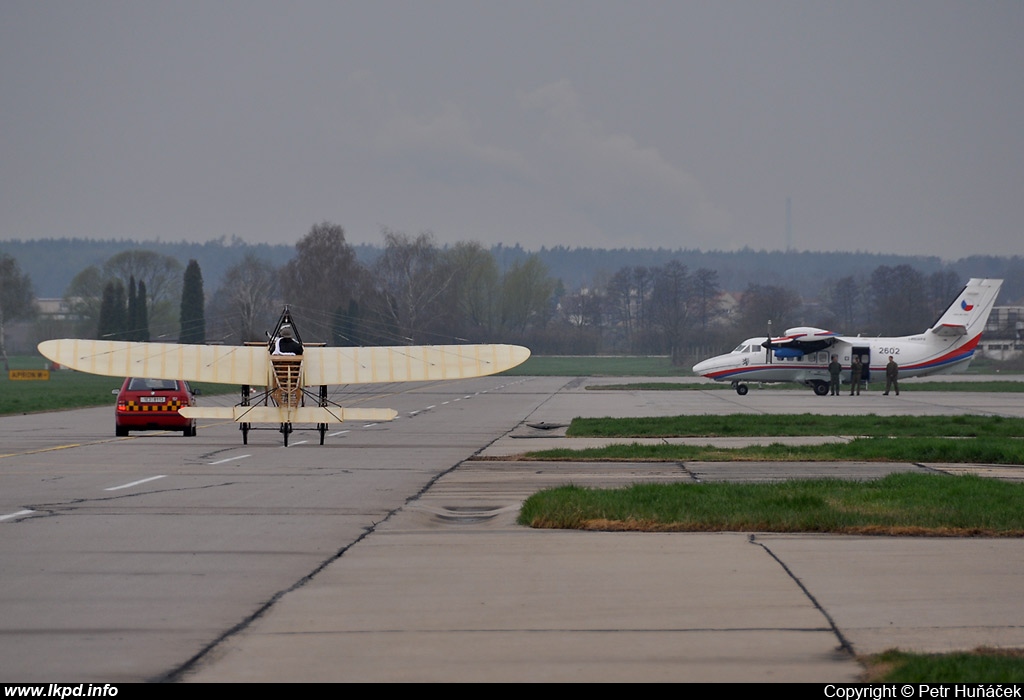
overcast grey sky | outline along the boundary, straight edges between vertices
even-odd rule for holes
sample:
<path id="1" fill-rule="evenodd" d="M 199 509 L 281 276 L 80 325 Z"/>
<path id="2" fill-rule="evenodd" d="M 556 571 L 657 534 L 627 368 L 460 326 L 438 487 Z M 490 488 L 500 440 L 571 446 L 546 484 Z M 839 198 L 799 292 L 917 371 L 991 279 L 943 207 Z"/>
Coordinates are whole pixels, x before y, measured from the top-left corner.
<path id="1" fill-rule="evenodd" d="M 786 199 L 792 200 L 792 241 L 795 249 L 937 254 L 949 259 L 972 254 L 1024 255 L 1024 1 L 866 0 L 804 2 L 796 0 L 522 0 L 320 1 L 4 0 L 0 5 L 0 239 L 66 237 L 198 240 L 238 236 L 249 242 L 294 243 L 320 220 L 341 224 L 352 242 L 380 243 L 382 226 L 412 234 L 431 230 L 440 243 L 473 240 L 491 244 L 728 249 L 786 247 Z"/>

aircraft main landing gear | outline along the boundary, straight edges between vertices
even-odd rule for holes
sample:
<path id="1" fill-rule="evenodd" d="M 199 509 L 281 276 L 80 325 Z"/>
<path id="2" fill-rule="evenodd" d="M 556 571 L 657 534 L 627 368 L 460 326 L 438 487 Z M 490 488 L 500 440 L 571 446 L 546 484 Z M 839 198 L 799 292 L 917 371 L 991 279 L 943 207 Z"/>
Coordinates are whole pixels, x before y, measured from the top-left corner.
<path id="1" fill-rule="evenodd" d="M 242 385 L 241 390 L 241 397 L 240 406 L 250 406 L 251 389 L 249 385 Z M 243 441 L 243 445 L 247 445 L 248 439 L 248 434 L 251 424 L 247 422 L 239 422 L 239 427 L 242 432 Z"/>
<path id="2" fill-rule="evenodd" d="M 327 392 L 327 385 L 320 385 L 319 390 L 319 407 L 325 407 L 328 405 Z M 324 445 L 325 435 L 328 427 L 328 423 L 317 423 L 317 429 L 319 432 L 319 439 L 320 445 Z"/>

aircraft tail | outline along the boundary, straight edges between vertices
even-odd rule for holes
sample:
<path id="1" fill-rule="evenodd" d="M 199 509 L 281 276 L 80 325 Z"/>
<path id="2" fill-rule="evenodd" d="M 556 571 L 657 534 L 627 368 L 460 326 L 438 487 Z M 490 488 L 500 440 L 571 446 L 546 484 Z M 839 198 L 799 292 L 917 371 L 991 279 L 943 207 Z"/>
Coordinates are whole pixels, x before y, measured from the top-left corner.
<path id="1" fill-rule="evenodd" d="M 996 279 L 972 278 L 958 296 L 928 331 L 934 334 L 944 336 L 965 336 L 972 338 L 979 336 L 985 327 L 1003 280 Z"/>

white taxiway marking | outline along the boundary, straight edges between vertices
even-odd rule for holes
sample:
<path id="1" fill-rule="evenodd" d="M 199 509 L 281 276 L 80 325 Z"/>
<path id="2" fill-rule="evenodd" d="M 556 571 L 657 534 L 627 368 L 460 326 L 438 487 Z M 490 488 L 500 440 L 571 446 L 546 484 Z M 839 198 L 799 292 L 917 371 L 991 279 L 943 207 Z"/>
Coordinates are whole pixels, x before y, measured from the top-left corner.
<path id="1" fill-rule="evenodd" d="M 210 463 L 210 465 L 217 465 L 236 460 L 247 458 L 252 455 L 246 454 L 227 458 Z"/>
<path id="2" fill-rule="evenodd" d="M 145 483 L 167 477 L 165 475 L 160 475 L 147 478 L 121 485 L 104 489 L 106 491 L 113 491 L 128 488 Z"/>
<path id="3" fill-rule="evenodd" d="M 333 437 L 346 434 L 351 431 L 347 430 L 343 430 L 334 433 L 330 433 L 329 436 Z"/>
<path id="4" fill-rule="evenodd" d="M 12 519 L 28 515 L 33 513 L 33 510 L 22 510 L 16 512 L 0 516 L 0 521 Z"/>

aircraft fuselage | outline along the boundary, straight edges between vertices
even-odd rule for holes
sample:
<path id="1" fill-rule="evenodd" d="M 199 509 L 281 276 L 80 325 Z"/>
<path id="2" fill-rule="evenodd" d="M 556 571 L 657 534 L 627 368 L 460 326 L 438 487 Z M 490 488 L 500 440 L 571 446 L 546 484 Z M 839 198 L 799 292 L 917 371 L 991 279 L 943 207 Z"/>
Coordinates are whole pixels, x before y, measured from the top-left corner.
<path id="1" fill-rule="evenodd" d="M 829 394 L 830 373 L 828 367 L 834 354 L 843 369 L 840 376 L 843 383 L 851 383 L 854 358 L 858 358 L 862 366 L 860 381 L 870 381 L 876 372 L 882 376 L 891 357 L 899 366 L 898 377 L 903 378 L 964 371 L 973 357 L 1003 280 L 972 279 L 931 328 L 919 334 L 896 337 L 843 336 L 823 329 L 802 327 L 788 329 L 783 336 L 775 338 L 749 338 L 729 353 L 705 360 L 692 367 L 696 374 L 718 381 L 729 381 L 741 396 L 747 392 L 746 382 L 796 382 L 812 386 L 818 395 Z"/>
<path id="2" fill-rule="evenodd" d="M 884 378 L 885 367 L 891 355 L 899 366 L 899 377 L 905 378 L 962 371 L 972 358 L 980 338 L 979 334 L 967 342 L 954 338 L 927 338 L 923 335 L 892 338 L 834 337 L 828 346 L 816 351 L 801 353 L 786 353 L 784 348 L 765 349 L 766 337 L 750 338 L 729 353 L 706 360 L 692 367 L 695 373 L 717 381 L 730 382 L 737 386 L 747 382 L 793 382 L 811 385 L 820 393 L 828 393 L 817 387 L 826 386 L 830 379 L 828 367 L 833 353 L 843 368 L 841 380 L 845 385 L 851 382 L 853 356 L 859 356 L 863 367 L 861 381 L 870 381 L 876 375 Z"/>

